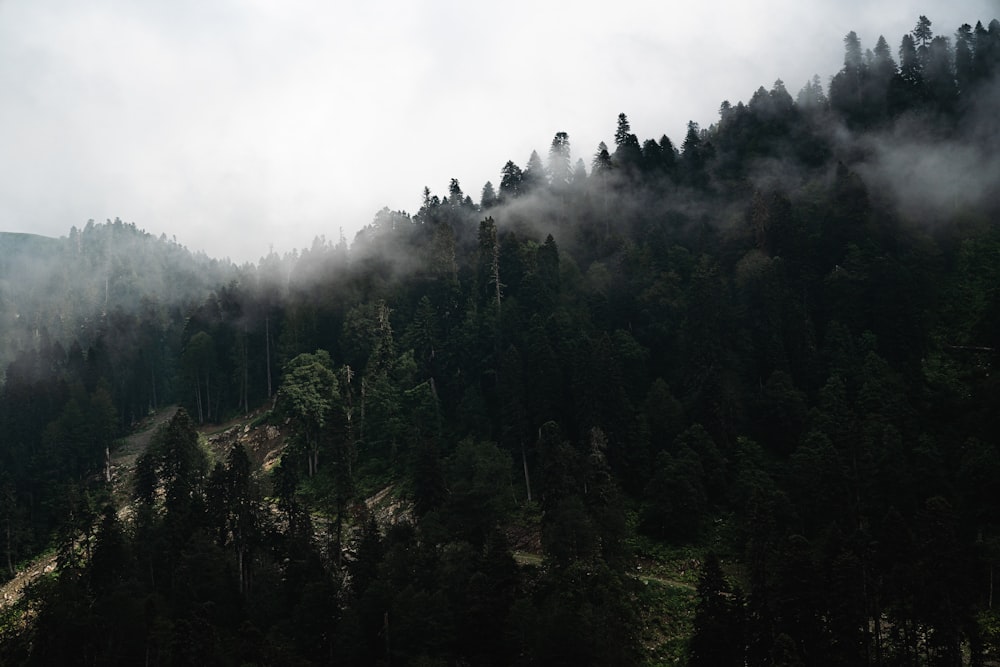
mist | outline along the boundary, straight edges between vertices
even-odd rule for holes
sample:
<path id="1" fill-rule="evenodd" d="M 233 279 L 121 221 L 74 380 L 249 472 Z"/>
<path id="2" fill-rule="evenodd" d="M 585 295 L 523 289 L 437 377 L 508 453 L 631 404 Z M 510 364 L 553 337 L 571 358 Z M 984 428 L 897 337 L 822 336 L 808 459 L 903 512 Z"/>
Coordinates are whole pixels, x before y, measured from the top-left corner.
<path id="1" fill-rule="evenodd" d="M 113 0 L 80 5 L 64 1 L 42 5 L 20 1 L 0 5 L 0 80 L 8 94 L 0 118 L 0 136 L 8 150 L 0 171 L 0 229 L 60 236 L 72 225 L 119 217 L 157 235 L 166 233 L 191 249 L 241 263 L 310 246 L 314 237 L 336 238 L 342 228 L 350 240 L 381 209 L 416 211 L 424 184 L 438 189 L 456 176 L 472 194 L 497 175 L 506 159 L 523 160 L 558 130 L 570 131 L 576 153 L 588 162 L 618 111 L 626 110 L 641 135 L 682 137 L 689 119 L 709 126 L 722 99 L 780 77 L 792 86 L 840 66 L 840 44 L 829 36 L 856 29 L 865 43 L 906 31 L 920 10 L 918 3 L 897 3 L 890 9 L 859 2 L 798 4 L 783 0 L 753 7 L 720 3 L 685 6 L 628 2 L 618 7 L 619 21 L 609 25 L 602 10 L 586 3 L 566 9 L 518 2 L 502 10 L 460 9 L 443 1 L 416 9 L 331 8 L 306 0 L 276 10 L 257 3 L 226 3 L 210 8 L 183 2 L 171 13 Z M 993 8 L 986 1 L 953 3 L 931 16 L 942 35 Z M 719 39 L 709 35 L 740 35 L 740 39 Z"/>
<path id="2" fill-rule="evenodd" d="M 145 209 L 47 235 L 0 232 L 0 546 L 5 565 L 0 664 L 188 662 L 199 664 L 766 664 L 874 664 L 986 662 L 1000 651 L 990 593 L 997 563 L 1000 388 L 992 368 L 1000 335 L 998 203 L 1000 20 L 932 38 L 927 17 L 905 17 L 898 53 L 866 31 L 885 6 L 774 7 L 778 22 L 757 7 L 620 8 L 611 27 L 601 8 L 499 7 L 488 17 L 464 6 L 348 9 L 302 3 L 309 25 L 270 6 L 237 3 L 157 8 L 102 0 L 65 8 L 70 19 L 15 3 L 0 5 L 0 18 L 20 17 L 27 37 L 0 42 L 0 50 L 38 49 L 23 75 L 0 69 L 16 93 L 0 117 L 23 126 L 22 164 L 0 164 L 0 214 L 46 216 L 108 202 Z M 99 57 L 72 59 L 81 37 L 122 31 L 122 40 L 97 40 Z M 759 70 L 721 91 L 726 66 L 736 58 Z M 41 80 L 37 124 L 22 116 L 33 78 Z M 801 69 L 835 52 L 828 82 Z M 253 260 L 241 255 L 269 233 L 281 235 Z M 774 72 L 774 46 L 796 67 Z M 798 43 L 822 27 L 824 46 Z M 32 209 L 42 185 L 54 198 Z M 664 74 L 683 68 L 684 87 Z M 79 116 L 62 114 L 79 97 Z M 136 58 L 116 61 L 119 45 Z"/>
<path id="3" fill-rule="evenodd" d="M 1000 201 L 1000 131 L 995 114 L 990 111 L 1000 105 L 1000 85 L 995 80 L 981 90 L 975 107 L 957 131 L 943 130 L 933 117 L 919 116 L 903 118 L 888 130 L 852 138 L 860 150 L 868 156 L 857 168 L 872 188 L 887 191 L 905 219 L 926 224 L 939 224 L 963 212 L 974 210 L 995 211 Z"/>

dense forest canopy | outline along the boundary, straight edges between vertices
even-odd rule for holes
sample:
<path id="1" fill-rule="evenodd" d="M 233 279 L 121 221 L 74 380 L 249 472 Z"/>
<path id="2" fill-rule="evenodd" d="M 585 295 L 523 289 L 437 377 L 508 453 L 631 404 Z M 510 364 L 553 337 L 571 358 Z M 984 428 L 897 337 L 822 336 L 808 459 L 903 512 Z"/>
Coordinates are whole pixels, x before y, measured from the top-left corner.
<path id="1" fill-rule="evenodd" d="M 994 367 L 1000 336 L 1000 21 L 961 26 L 946 37 L 923 15 L 895 48 L 844 37 L 844 66 L 824 85 L 818 75 L 793 96 L 781 79 L 734 105 L 726 100 L 708 128 L 691 121 L 684 137 L 638 139 L 625 112 L 617 116 L 611 141 L 576 154 L 566 131 L 521 166 L 510 160 L 474 197 L 453 179 L 441 196 L 426 188 L 419 212 L 381 210 L 351 243 L 318 238 L 309 249 L 243 266 L 208 259 L 118 220 L 74 230 L 64 239 L 0 236 L 0 541 L 5 575 L 47 547 L 59 550 L 59 570 L 0 616 L 5 664 L 659 664 L 677 658 L 691 665 L 983 665 L 1000 651 L 1000 617 L 993 609 L 994 571 L 1000 560 L 1000 392 Z M 648 636 L 654 594 L 634 576 L 638 565 L 678 548 L 692 554 L 699 576 L 692 625 L 674 645 Z M 259 471 L 240 445 L 213 461 L 199 443 L 199 430 L 254 412 L 292 434 L 277 466 Z M 106 466 L 114 442 L 150 413 L 173 403 L 182 406 L 139 458 L 129 500 L 112 498 Z M 405 511 L 381 522 L 363 501 L 388 488 Z"/>

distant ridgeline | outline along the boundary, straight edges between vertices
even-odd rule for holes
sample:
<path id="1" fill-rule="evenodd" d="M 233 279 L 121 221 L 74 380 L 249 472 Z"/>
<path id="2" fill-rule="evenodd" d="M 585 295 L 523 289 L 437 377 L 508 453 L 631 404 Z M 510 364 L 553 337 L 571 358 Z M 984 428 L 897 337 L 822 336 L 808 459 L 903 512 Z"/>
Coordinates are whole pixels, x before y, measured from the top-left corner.
<path id="1" fill-rule="evenodd" d="M 143 309 L 148 312 L 159 309 L 158 319 L 171 307 L 185 311 L 204 300 L 214 287 L 231 275 L 232 266 L 193 254 L 177 244 L 151 235 L 117 219 L 103 224 L 90 222 L 81 230 L 73 227 L 68 237 L 56 239 L 30 234 L 0 233 L 0 361 L 5 368 L 18 352 L 58 346 L 57 354 L 64 354 L 73 342 L 85 350 L 100 341 L 106 345 L 122 323 L 114 323 L 115 318 L 131 320 Z"/>
<path id="2" fill-rule="evenodd" d="M 349 245 L 319 238 L 308 249 L 241 267 L 209 260 L 122 223 L 92 224 L 59 240 L 17 235 L 0 236 L 0 352 L 6 365 L 0 409 L 0 548 L 11 565 L 56 540 L 69 564 L 53 586 L 37 590 L 38 625 L 25 635 L 1 628 L 0 663 L 105 664 L 627 664 L 684 661 L 691 665 L 981 664 L 1000 650 L 993 580 L 1000 561 L 1000 372 L 1000 261 L 1000 21 L 960 26 L 953 37 L 936 36 L 924 16 L 894 50 L 882 37 L 869 49 L 848 33 L 843 67 L 825 88 L 816 76 L 794 98 L 780 80 L 735 105 L 723 101 L 717 121 L 704 128 L 692 121 L 679 148 L 666 136 L 641 142 L 622 113 L 612 141 L 574 161 L 567 132 L 556 133 L 545 160 L 534 151 L 523 168 L 509 160 L 475 202 L 453 178 L 444 197 L 426 191 L 416 214 L 382 209 Z M 138 470 L 135 519 L 122 524 L 113 506 L 103 513 L 92 556 L 80 546 L 98 523 L 100 448 L 94 447 L 167 400 L 184 406 Z M 297 432 L 271 472 L 253 471 L 238 447 L 210 473 L 194 428 L 246 414 L 260 405 Z M 407 520 L 389 528 L 368 517 L 364 498 L 394 492 Z M 666 590 L 661 576 L 636 587 L 636 557 L 663 569 L 685 553 Z M 683 580 L 701 568 L 696 601 Z"/>
<path id="3" fill-rule="evenodd" d="M 18 255 L 26 255 L 43 256 L 48 253 L 54 252 L 57 243 L 55 239 L 34 234 L 22 233 L 0 232 L 0 270 L 6 276 L 13 267 L 11 263 Z"/>

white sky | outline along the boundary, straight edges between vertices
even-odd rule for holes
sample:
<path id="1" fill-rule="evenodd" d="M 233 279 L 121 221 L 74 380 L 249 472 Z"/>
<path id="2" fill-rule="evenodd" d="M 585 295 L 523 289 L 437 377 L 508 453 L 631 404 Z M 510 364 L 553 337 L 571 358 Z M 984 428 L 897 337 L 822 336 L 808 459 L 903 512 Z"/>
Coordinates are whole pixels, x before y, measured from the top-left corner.
<path id="1" fill-rule="evenodd" d="M 826 80 L 842 66 L 842 36 L 854 29 L 868 49 L 883 33 L 894 51 L 921 13 L 929 15 L 935 33 L 952 37 L 958 25 L 1000 17 L 996 0 L 955 0 L 946 4 L 898 0 L 638 1 L 509 0 L 490 4 L 451 0 L 345 2 L 340 0 L 0 0 L 0 230 L 64 236 L 72 226 L 118 217 L 156 235 L 167 233 L 189 248 L 240 262 L 308 246 L 318 234 L 336 240 L 342 227 L 349 240 L 382 206 L 416 212 L 424 185 L 443 196 L 453 176 L 476 202 L 487 179 L 498 185 L 501 167 L 509 158 L 524 167 L 533 148 L 545 159 L 553 134 L 568 131 L 573 153 L 589 165 L 599 141 L 612 142 L 618 112 L 626 112 L 640 141 L 666 134 L 679 145 L 689 118 L 704 126 L 716 121 L 720 101 L 748 100 L 756 88 L 782 78 L 793 96 L 814 73 Z"/>

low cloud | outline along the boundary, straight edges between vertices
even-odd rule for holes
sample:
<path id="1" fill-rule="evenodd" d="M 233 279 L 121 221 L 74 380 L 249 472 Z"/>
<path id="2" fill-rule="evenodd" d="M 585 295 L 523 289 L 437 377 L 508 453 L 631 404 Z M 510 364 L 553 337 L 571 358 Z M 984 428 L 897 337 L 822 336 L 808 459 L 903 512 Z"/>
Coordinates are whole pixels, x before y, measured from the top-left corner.
<path id="1" fill-rule="evenodd" d="M 907 219 L 936 222 L 967 209 L 995 206 L 1000 202 L 1000 129 L 995 112 L 998 107 L 993 100 L 1000 100 L 1000 85 L 995 84 L 983 89 L 974 109 L 961 122 L 958 128 L 950 132 L 942 132 L 934 119 L 921 116 L 901 119 L 890 131 L 863 136 L 857 139 L 859 147 L 870 156 L 855 169 L 864 177 L 870 188 L 889 193 L 902 215 Z"/>

